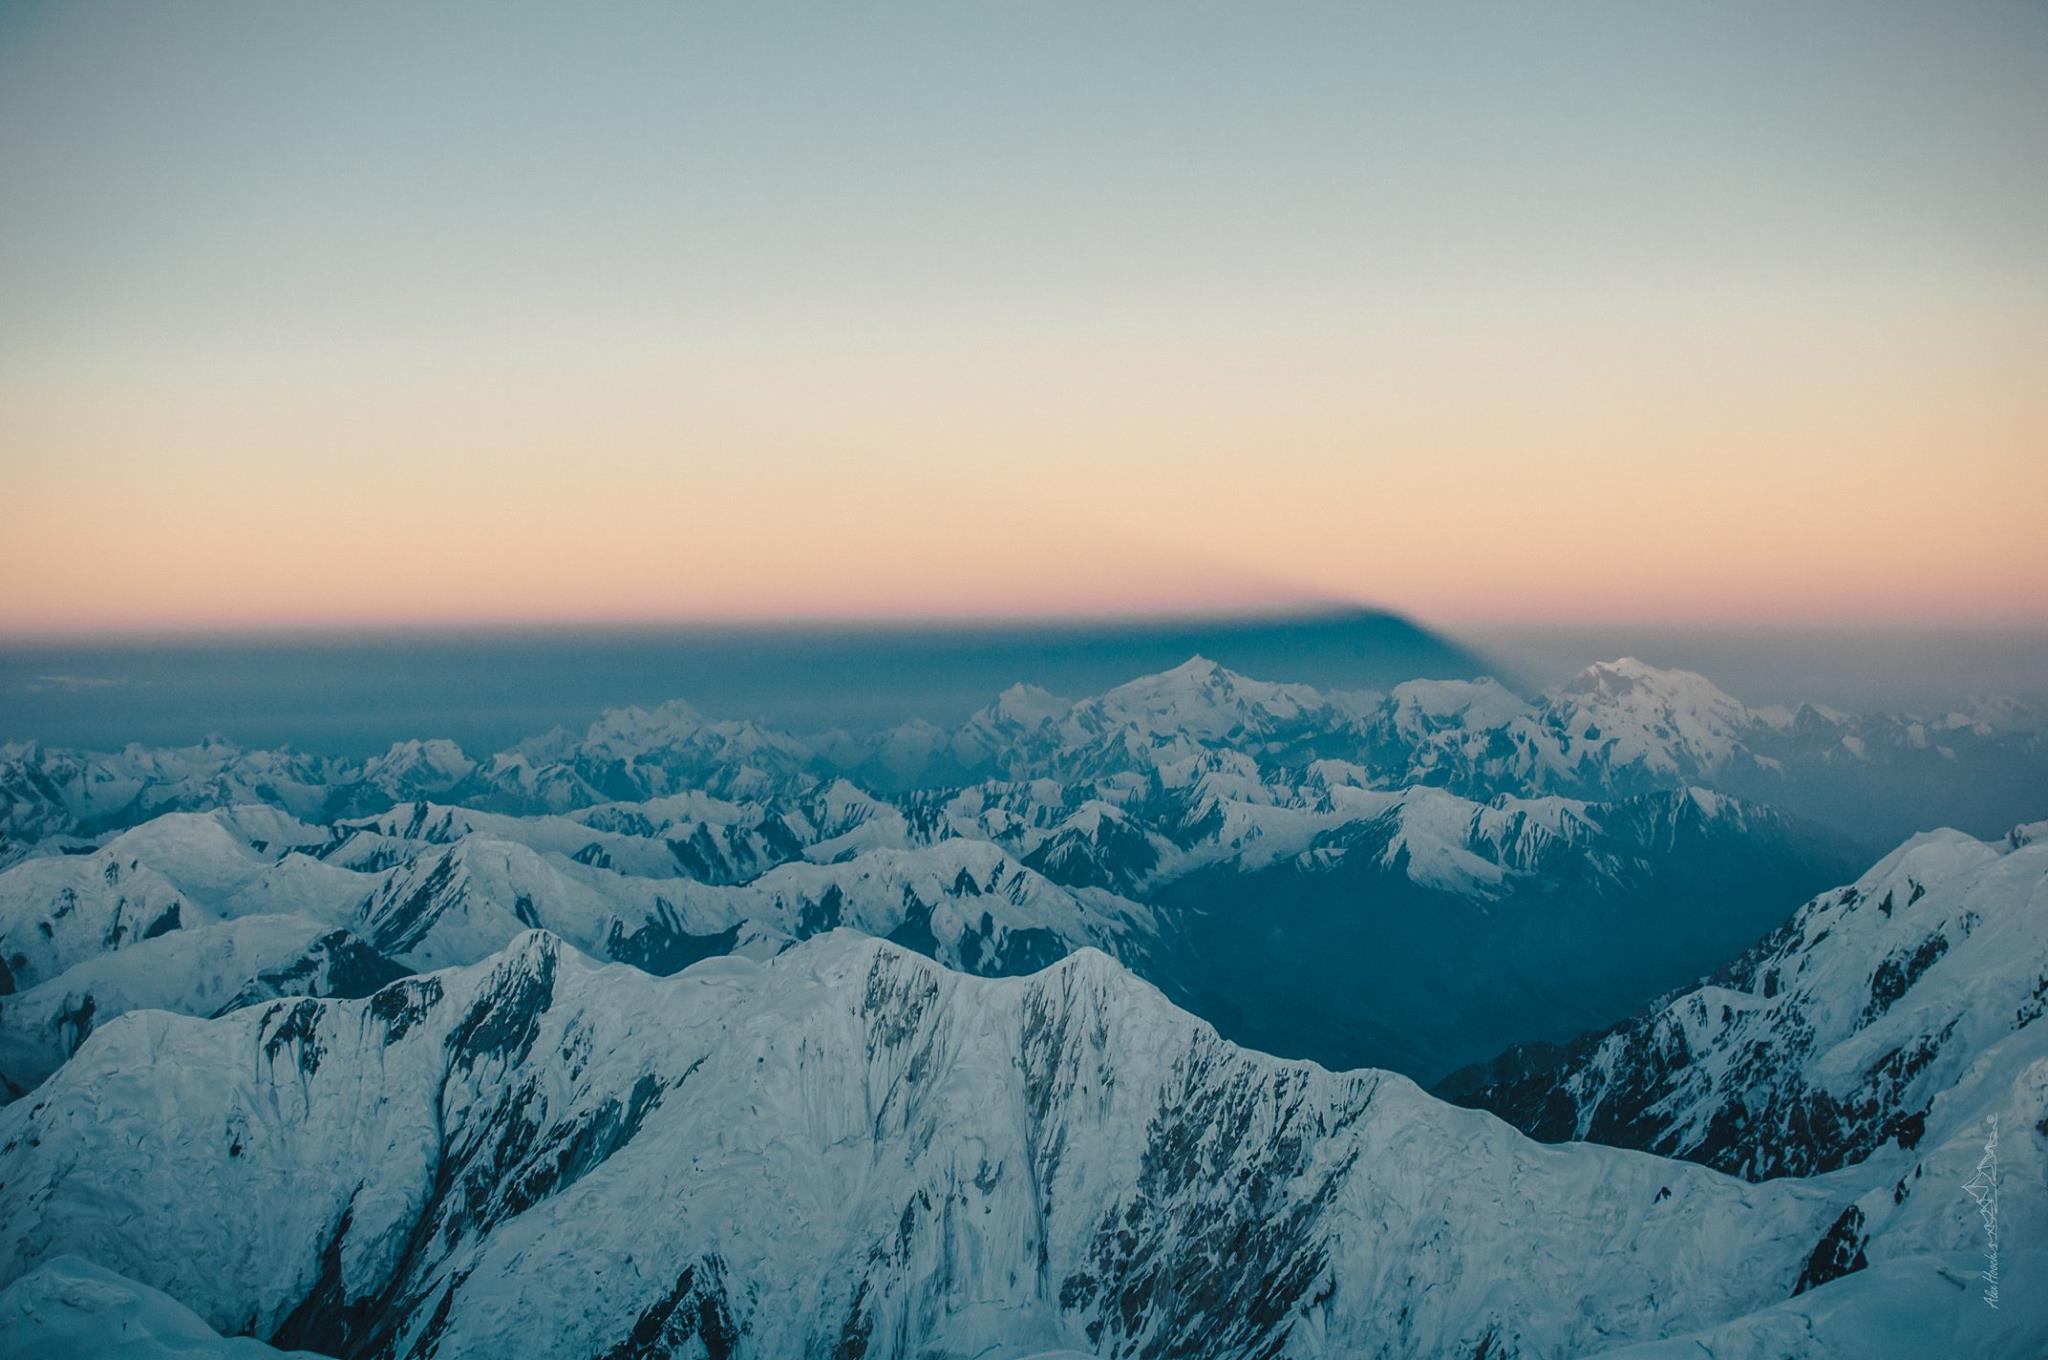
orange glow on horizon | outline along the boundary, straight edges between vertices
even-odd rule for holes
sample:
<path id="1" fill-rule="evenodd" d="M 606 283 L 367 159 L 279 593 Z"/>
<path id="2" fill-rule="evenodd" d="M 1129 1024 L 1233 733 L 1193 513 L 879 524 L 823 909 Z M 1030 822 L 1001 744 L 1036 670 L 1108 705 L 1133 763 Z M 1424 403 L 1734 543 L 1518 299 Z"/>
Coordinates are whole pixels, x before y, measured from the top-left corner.
<path id="1" fill-rule="evenodd" d="M 1320 601 L 1368 601 L 1430 621 L 2048 622 L 2048 177 L 2048 25 L 2028 6 L 1870 15 L 1854 31 L 1820 8 L 1633 7 L 1593 19 L 1505 9 L 1482 28 L 1424 6 L 1316 6 L 1281 23 L 1236 7 L 1057 6 L 936 8 L 644 6 L 630 23 L 563 5 L 367 16 L 348 6 L 31 6 L 0 38 L 0 486 L 7 511 L 0 632 L 546 621 L 957 618 L 1213 611 Z"/>
<path id="2" fill-rule="evenodd" d="M 1069 335 L 1063 344 L 905 336 L 894 347 L 775 346 L 646 354 L 593 344 L 583 365 L 543 379 L 544 358 L 446 356 L 431 372 L 363 364 L 314 372 L 262 360 L 185 371 L 164 356 L 108 356 L 91 372 L 43 371 L 0 381 L 12 486 L 11 574 L 0 629 L 18 631 L 473 622 L 917 618 L 1186 612 L 1334 600 L 1379 602 L 1432 621 L 2044 621 L 2048 608 L 2048 397 L 2037 382 L 2045 327 L 1971 353 L 1822 327 L 1700 328 L 1657 350 L 1596 317 L 1557 324 L 1345 337 L 1258 334 Z"/>

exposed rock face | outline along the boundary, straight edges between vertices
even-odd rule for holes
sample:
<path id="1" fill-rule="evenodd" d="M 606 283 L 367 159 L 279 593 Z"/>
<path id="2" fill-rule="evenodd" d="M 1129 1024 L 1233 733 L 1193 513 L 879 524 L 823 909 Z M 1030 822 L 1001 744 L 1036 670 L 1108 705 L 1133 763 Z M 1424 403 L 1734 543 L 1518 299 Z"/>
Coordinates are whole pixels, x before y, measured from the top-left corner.
<path id="1" fill-rule="evenodd" d="M 104 1021 L 120 967 L 98 960 L 162 935 L 201 932 L 261 915 L 327 923 L 408 970 L 476 962 L 528 928 L 549 928 L 588 954 L 665 974 L 719 953 L 758 957 L 842 926 L 899 942 L 962 970 L 992 977 L 1033 971 L 1082 946 L 1107 950 L 1244 1043 L 1341 1067 L 1372 1061 L 1429 1080 L 1524 1036 L 1559 1038 L 1613 1020 L 1748 943 L 1789 903 L 1836 876 L 1837 852 L 1771 810 L 1697 789 L 1647 794 L 1604 805 L 1553 797 L 1476 803 L 1435 789 L 1368 789 L 1349 766 L 1319 760 L 1295 783 L 1264 781 L 1243 757 L 1223 751 L 1111 802 L 1059 784 L 984 785 L 892 806 L 839 780 L 793 804 L 737 805 L 694 794 L 530 818 L 424 802 L 320 827 L 259 806 L 162 815 L 79 855 L 44 852 L 0 871 L 0 957 L 14 986 L 96 995 Z M 184 1013 L 209 1014 L 225 999 L 215 984 L 180 995 L 149 979 L 127 990 Z M 267 957 L 243 978 L 254 996 L 284 959 Z M 1435 988 L 1427 1024 L 1415 1024 L 1417 987 Z"/>
<path id="2" fill-rule="evenodd" d="M 2048 1355 L 2048 1294 L 2011 1288 L 1998 1311 L 1970 1296 L 1989 1228 L 1970 1200 L 2048 1178 L 2048 823 L 1988 844 L 1952 831 L 1917 837 L 1851 885 L 1784 909 L 1849 872 L 1841 844 L 1754 798 L 1819 801 L 1899 778 L 1856 816 L 2042 783 L 2038 724 L 2017 709 L 1924 722 L 1746 708 L 1698 677 L 1617 661 L 1532 701 L 1487 682 L 1412 682 L 1380 700 L 1249 680 L 1200 660 L 1074 704 L 1019 686 L 964 726 L 808 741 L 664 704 L 475 760 L 446 742 L 407 742 L 360 764 L 207 744 L 92 758 L 24 746 L 0 750 L 0 1100 L 0 1352 L 263 1357 L 278 1345 L 367 1360 L 564 1357 L 1402 1357 L 1714 1356 L 1756 1360 Z M 1520 1036 L 1583 1040 L 1515 1050 L 1447 1086 L 1560 1148 L 1375 1069 L 1340 1071 L 1245 1051 L 1173 1002 L 1268 1050 L 1433 1075 Z M 2006 1194 L 2007 1277 L 2048 1274 L 2048 1199 Z"/>
<path id="3" fill-rule="evenodd" d="M 1915 838 L 1854 883 L 1816 897 L 1745 957 L 1705 985 L 1679 994 L 1643 1015 L 1561 1052 L 1511 1054 L 1493 1066 L 1460 1074 L 1442 1088 L 1460 1101 L 1493 1111 L 1540 1139 L 1587 1139 L 1683 1157 L 1755 1179 L 1821 1173 L 1860 1160 L 1887 1142 L 1911 1149 L 1924 1135 L 1931 1105 L 1987 1048 L 2039 1021 L 2048 1003 L 2048 847 L 2023 831 L 1998 844 L 1948 832 Z"/>
<path id="4" fill-rule="evenodd" d="M 1555 1355 L 1696 1326 L 1785 1297 L 1845 1206 L 1834 1193 L 1792 1186 L 1764 1198 L 1709 1172 L 1602 1149 L 1541 1150 L 1488 1118 L 1441 1105 L 1390 1073 L 1335 1074 L 1234 1049 L 1093 951 L 1027 979 L 979 982 L 871 940 L 836 933 L 763 965 L 717 960 L 672 979 L 591 966 L 538 932 L 486 965 L 394 983 L 364 1002 L 281 1000 L 208 1022 L 137 1013 L 106 1027 L 42 1092 L 0 1114 L 0 1270 L 11 1277 L 63 1251 L 85 1255 L 181 1298 L 213 1325 L 339 1356 L 657 1354 L 888 1355 L 1061 1345 L 1123 1355 Z M 257 1215 L 223 1215 L 218 1208 L 282 1183 L 292 1192 Z M 1497 1222 L 1502 1203 L 1517 1205 L 1513 1230 L 1446 1227 Z"/>
<path id="5" fill-rule="evenodd" d="M 0 1000 L 0 1073 L 20 1088 L 32 1087 L 69 1058 L 100 1024 L 134 1009 L 161 1009 L 205 1017 L 283 996 L 365 997 L 407 972 L 349 932 L 303 916 L 251 916 L 167 933 L 82 963 L 52 979 Z"/>

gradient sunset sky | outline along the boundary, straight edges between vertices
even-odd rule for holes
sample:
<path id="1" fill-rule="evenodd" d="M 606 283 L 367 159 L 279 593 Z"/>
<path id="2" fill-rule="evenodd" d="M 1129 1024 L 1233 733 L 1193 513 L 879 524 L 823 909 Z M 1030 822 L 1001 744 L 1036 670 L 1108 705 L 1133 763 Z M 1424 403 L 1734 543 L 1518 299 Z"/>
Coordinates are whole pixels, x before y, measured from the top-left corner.
<path id="1" fill-rule="evenodd" d="M 8 509 L 0 631 L 463 620 L 857 617 L 1102 613 L 1338 601 L 1384 604 L 1430 620 L 2048 622 L 2048 4 L 1413 5 L 37 4 L 0 5 L 0 475 Z"/>

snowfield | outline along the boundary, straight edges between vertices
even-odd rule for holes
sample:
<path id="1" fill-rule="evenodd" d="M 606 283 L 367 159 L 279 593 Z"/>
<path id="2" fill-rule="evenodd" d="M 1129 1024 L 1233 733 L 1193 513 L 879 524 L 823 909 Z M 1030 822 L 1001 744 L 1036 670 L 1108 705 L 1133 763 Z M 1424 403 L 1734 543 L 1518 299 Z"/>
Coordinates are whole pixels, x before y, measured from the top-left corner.
<path id="1" fill-rule="evenodd" d="M 2017 1131 L 2048 1116 L 2048 1030 L 2018 1035 L 1944 1104 L 1918 1154 L 1894 1153 L 1818 1180 L 1751 1185 L 1687 1163 L 1574 1144 L 1560 1150 L 1433 1099 L 1398 1076 L 1331 1072 L 1234 1049 L 1101 954 L 1086 950 L 1041 973 L 1008 981 L 973 978 L 844 930 L 763 962 L 710 960 L 666 980 L 623 967 L 593 966 L 554 937 L 534 931 L 479 965 L 398 981 L 364 1001 L 281 999 L 210 1021 L 133 1013 L 102 1028 L 34 1098 L 0 1113 L 0 1275 L 83 1256 L 189 1305 L 215 1327 L 339 1355 L 595 1355 L 659 1337 L 659 1353 L 829 1354 L 856 1338 L 875 1353 L 981 1354 L 988 1348 L 1280 1355 L 1569 1355 L 1725 1326 L 1813 1291 L 1808 1313 L 1845 1328 L 1881 1304 L 1854 1288 L 1837 1311 L 1814 1312 L 1845 1272 L 1835 1250 L 1850 1214 L 1854 1253 L 1878 1265 L 1966 1251 L 1975 1218 L 1955 1206 L 1989 1113 Z M 2006 1230 L 2018 1241 L 2048 1230 L 2039 1198 L 2009 1197 Z M 2044 1166 L 2040 1150 L 2014 1138 L 2009 1173 L 2021 1185 Z M 1894 1180 L 1923 1182 L 1892 1206 Z"/>
<path id="2" fill-rule="evenodd" d="M 1369 696 L 1251 679 L 1201 658 L 1078 702 L 1016 685 L 962 725 L 802 737 L 668 702 L 480 756 L 423 736 L 363 762 L 207 743 L 99 754 L 0 747 L 0 1354 L 45 1356 L 734 1358 L 1397 1357 L 2041 1360 L 2048 1335 L 2048 1023 L 2048 822 L 2042 715 L 2006 701 L 1928 719 L 1744 706 L 1702 677 L 1618 659 L 1532 698 L 1490 681 L 1415 680 Z M 1986 1251 L 2002 1246 L 1999 1307 L 1984 1304 Z M 1976 834 L 1919 825 L 1950 810 Z"/>

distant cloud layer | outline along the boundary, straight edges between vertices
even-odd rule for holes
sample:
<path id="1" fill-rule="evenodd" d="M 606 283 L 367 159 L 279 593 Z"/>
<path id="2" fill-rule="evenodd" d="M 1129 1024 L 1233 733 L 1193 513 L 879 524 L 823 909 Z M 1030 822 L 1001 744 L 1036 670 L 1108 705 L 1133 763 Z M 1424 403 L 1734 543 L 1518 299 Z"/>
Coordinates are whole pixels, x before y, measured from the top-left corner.
<path id="1" fill-rule="evenodd" d="M 26 682 L 23 688 L 29 692 L 65 691 L 70 692 L 98 690 L 127 684 L 125 680 L 113 677 L 74 675 L 39 675 Z"/>

